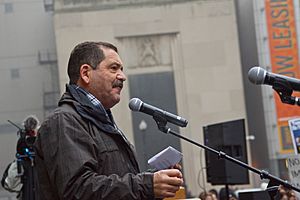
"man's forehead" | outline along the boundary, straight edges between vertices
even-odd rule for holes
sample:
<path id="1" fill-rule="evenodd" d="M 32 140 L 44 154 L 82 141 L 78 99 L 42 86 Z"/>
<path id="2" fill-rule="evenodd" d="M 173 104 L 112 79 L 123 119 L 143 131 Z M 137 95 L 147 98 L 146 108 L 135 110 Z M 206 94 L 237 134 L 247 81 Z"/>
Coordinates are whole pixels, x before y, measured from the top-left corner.
<path id="1" fill-rule="evenodd" d="M 118 53 L 112 49 L 108 48 L 102 48 L 103 52 L 105 56 L 105 60 L 106 59 L 111 62 L 116 62 L 120 64 L 121 65 L 123 64 L 121 59 Z"/>

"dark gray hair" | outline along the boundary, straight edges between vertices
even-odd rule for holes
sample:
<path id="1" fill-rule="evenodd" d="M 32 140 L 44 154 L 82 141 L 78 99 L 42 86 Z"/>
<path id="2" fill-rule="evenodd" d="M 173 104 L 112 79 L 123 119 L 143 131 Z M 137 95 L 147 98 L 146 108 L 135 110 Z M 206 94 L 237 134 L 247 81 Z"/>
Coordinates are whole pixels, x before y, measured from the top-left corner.
<path id="1" fill-rule="evenodd" d="M 113 50 L 117 52 L 118 54 L 118 49 L 112 44 L 105 42 L 97 42 L 87 41 L 89 42 L 84 42 L 77 45 L 75 47 L 71 53 L 69 59 L 67 72 L 69 77 L 69 83 L 72 84 L 76 84 L 79 78 L 80 74 L 80 68 L 83 64 L 87 64 L 91 66 L 94 69 L 98 68 L 97 67 L 105 58 L 102 48 L 108 48 Z"/>

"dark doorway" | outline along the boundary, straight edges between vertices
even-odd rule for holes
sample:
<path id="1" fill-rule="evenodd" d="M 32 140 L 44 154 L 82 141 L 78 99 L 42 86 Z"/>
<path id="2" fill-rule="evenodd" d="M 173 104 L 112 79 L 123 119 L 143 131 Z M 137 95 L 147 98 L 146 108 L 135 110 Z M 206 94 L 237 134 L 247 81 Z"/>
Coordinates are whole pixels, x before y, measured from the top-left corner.
<path id="1" fill-rule="evenodd" d="M 128 75 L 129 83 L 130 98 L 136 97 L 140 99 L 144 102 L 152 105 L 172 113 L 176 114 L 177 112 L 176 99 L 174 83 L 173 72 L 160 72 L 156 73 L 152 73 L 132 75 Z M 157 127 L 156 123 L 152 117 L 146 114 L 137 112 L 132 112 L 132 118 L 136 151 L 141 170 L 145 170 L 149 169 L 147 162 L 149 158 L 161 151 L 169 146 L 173 147 L 179 151 L 181 151 L 180 143 L 179 139 L 172 135 L 169 135 L 159 131 Z M 173 130 L 177 132 L 179 131 L 179 128 L 168 123 L 168 126 Z"/>

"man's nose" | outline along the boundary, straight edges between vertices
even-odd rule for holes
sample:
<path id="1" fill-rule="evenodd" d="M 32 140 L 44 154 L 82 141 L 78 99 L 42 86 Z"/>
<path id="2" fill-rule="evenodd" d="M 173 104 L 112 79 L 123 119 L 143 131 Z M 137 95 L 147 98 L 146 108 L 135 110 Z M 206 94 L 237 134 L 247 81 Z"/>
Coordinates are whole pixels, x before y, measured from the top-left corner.
<path id="1" fill-rule="evenodd" d="M 127 78 L 124 72 L 120 70 L 120 71 L 117 75 L 117 79 L 124 81 L 127 79 Z"/>

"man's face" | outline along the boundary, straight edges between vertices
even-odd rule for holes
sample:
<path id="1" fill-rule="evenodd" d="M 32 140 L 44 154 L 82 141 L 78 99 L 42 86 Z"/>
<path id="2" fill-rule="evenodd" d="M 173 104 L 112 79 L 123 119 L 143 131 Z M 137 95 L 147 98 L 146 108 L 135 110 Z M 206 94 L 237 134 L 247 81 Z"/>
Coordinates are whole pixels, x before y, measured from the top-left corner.
<path id="1" fill-rule="evenodd" d="M 105 59 L 98 65 L 96 69 L 91 70 L 91 74 L 89 88 L 89 92 L 93 94 L 102 104 L 104 108 L 108 109 L 112 107 L 120 101 L 120 94 L 123 86 L 123 82 L 127 79 L 123 71 L 123 64 L 118 54 L 114 50 L 107 48 L 102 48 L 105 56 Z"/>

